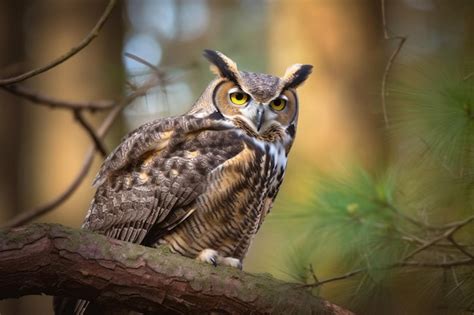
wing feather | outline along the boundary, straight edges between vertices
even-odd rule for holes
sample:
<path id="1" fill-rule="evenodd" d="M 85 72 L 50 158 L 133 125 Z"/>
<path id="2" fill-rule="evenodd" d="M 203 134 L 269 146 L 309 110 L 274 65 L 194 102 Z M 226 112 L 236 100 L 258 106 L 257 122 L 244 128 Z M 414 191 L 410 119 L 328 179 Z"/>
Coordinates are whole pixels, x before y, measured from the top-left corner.
<path id="1" fill-rule="evenodd" d="M 118 170 L 135 161 L 150 151 L 157 152 L 162 150 L 169 146 L 169 141 L 179 142 L 187 135 L 207 129 L 212 130 L 218 130 L 225 129 L 229 127 L 223 120 L 217 119 L 213 119 L 213 115 L 206 117 L 196 117 L 192 115 L 184 115 L 182 116 L 172 117 L 156 120 L 143 125 L 126 135 L 122 140 L 119 146 L 107 157 L 93 182 L 93 186 L 97 187 L 103 183 L 111 172 Z"/>
<path id="2" fill-rule="evenodd" d="M 142 243 L 153 226 L 160 225 L 162 229 L 171 229 L 189 216 L 195 210 L 189 206 L 203 190 L 207 176 L 212 170 L 239 152 L 242 148 L 235 139 L 235 135 L 228 137 L 224 131 L 230 127 L 221 121 L 207 117 L 195 117 L 189 115 L 159 120 L 144 125 L 128 134 L 105 161 L 96 178 L 97 191 L 82 228 L 95 231 L 120 240 L 137 243 Z M 235 143 L 222 150 L 225 141 Z"/>
<path id="3" fill-rule="evenodd" d="M 148 236 L 151 240 L 148 245 L 153 244 L 161 231 L 169 231 L 189 217 L 196 209 L 189 206 L 201 193 L 205 184 L 207 175 L 215 168 L 238 153 L 242 149 L 237 145 L 227 145 L 225 150 L 221 150 L 226 141 L 234 141 L 235 137 L 229 137 L 219 132 L 229 127 L 220 121 L 208 117 L 202 118 L 189 115 L 159 120 L 144 125 L 128 134 L 104 162 L 94 182 L 97 190 L 83 225 L 84 229 L 92 230 L 112 238 L 135 243 L 145 243 Z M 88 301 L 78 300 L 75 305 L 75 314 L 83 314 L 89 305 Z M 190 156 L 186 156 L 185 152 L 193 152 Z M 203 153 L 195 155 L 198 151 Z"/>

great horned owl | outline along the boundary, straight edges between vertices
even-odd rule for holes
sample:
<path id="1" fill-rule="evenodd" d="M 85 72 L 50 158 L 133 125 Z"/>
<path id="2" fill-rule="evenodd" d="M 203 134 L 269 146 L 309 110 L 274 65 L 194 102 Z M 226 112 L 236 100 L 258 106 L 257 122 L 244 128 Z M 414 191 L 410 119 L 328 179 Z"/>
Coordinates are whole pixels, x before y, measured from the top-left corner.
<path id="1" fill-rule="evenodd" d="M 295 89 L 306 80 L 313 66 L 297 64 L 290 66 L 282 78 L 266 74 L 239 71 L 235 62 L 220 52 L 205 50 L 204 55 L 211 63 L 211 69 L 217 76 L 185 115 L 152 121 L 129 133 L 104 162 L 94 182 L 97 190 L 83 225 L 84 229 L 98 232 L 109 237 L 150 246 L 165 244 L 173 251 L 198 260 L 216 265 L 222 264 L 240 268 L 252 240 L 272 206 L 284 176 L 288 154 L 295 138 L 298 113 L 298 99 Z M 56 299 L 54 308 L 61 314 L 83 314 L 88 305 L 88 301 L 74 301 L 70 299 Z"/>

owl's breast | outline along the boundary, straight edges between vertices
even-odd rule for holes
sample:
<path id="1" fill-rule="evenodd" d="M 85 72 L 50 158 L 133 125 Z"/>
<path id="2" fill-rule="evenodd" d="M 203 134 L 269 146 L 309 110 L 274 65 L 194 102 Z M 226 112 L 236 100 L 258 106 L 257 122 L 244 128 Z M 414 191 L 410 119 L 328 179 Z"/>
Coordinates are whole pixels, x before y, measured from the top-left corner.
<path id="1" fill-rule="evenodd" d="M 287 155 L 285 147 L 280 143 L 264 143 L 264 148 L 265 154 L 269 162 L 270 166 L 267 170 L 266 177 L 270 178 L 269 189 L 278 189 L 283 179 L 287 163 Z"/>
<path id="2" fill-rule="evenodd" d="M 242 143 L 242 150 L 237 154 L 219 166 L 209 173 L 204 190 L 192 205 L 193 213 L 173 231 L 165 237 L 166 241 L 179 251 L 190 256 L 196 255 L 201 250 L 208 248 L 219 250 L 223 255 L 235 257 L 242 259 L 246 252 L 253 237 L 261 225 L 265 216 L 269 212 L 284 175 L 287 160 L 285 149 L 282 145 L 274 144 L 244 136 L 238 138 Z M 190 247 L 184 244 L 193 244 Z"/>

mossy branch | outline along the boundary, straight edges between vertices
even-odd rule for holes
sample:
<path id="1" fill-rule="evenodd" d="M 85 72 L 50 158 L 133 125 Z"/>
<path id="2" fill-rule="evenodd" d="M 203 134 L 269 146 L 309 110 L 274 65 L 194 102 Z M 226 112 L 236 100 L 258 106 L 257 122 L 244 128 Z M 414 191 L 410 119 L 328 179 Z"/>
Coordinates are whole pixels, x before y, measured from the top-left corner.
<path id="1" fill-rule="evenodd" d="M 299 285 L 282 282 L 267 275 L 253 275 L 228 267 L 215 267 L 172 253 L 162 248 L 155 249 L 115 240 L 87 231 L 77 230 L 54 224 L 32 224 L 17 228 L 0 230 L 0 299 L 13 298 L 34 294 L 45 294 L 87 299 L 106 305 L 145 312 L 188 313 L 192 312 L 203 313 L 257 314 L 261 313 L 284 314 L 350 314 L 352 313 L 312 295 Z"/>

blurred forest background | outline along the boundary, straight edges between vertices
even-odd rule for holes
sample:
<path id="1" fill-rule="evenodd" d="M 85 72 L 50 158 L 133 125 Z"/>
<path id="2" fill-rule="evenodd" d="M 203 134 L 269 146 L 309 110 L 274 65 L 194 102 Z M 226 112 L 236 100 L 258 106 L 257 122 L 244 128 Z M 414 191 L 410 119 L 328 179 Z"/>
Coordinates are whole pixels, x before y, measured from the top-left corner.
<path id="1" fill-rule="evenodd" d="M 389 35 L 404 35 L 407 39 L 388 74 L 386 102 L 388 122 L 384 121 L 381 86 L 387 63 L 399 41 L 384 39 L 381 2 L 373 0 L 281 0 L 277 1 L 129 0 L 119 1 L 100 34 L 85 50 L 62 65 L 20 84 L 44 94 L 68 100 L 120 99 L 132 85 L 141 85 L 150 75 L 150 68 L 125 56 L 125 52 L 132 53 L 159 67 L 167 76 L 167 83 L 130 104 L 105 140 L 109 152 L 125 133 L 142 123 L 156 118 L 184 113 L 212 79 L 208 64 L 201 56 L 204 48 L 220 50 L 237 62 L 240 69 L 282 75 L 286 67 L 294 63 L 314 64 L 314 73 L 300 90 L 300 115 L 296 142 L 290 157 L 285 181 L 272 211 L 256 238 L 244 263 L 244 270 L 253 273 L 269 273 L 283 280 L 305 282 L 314 293 L 361 314 L 468 314 L 474 310 L 474 118 L 474 0 L 388 0 L 385 7 Z M 52 200 L 69 185 L 81 168 L 90 140 L 70 111 L 38 106 L 0 89 L 0 226 L 21 212 Z M 9 0 L 0 2 L 0 76 L 5 78 L 45 64 L 78 43 L 93 27 L 107 4 L 106 0 Z M 55 210 L 35 220 L 80 227 L 93 193 L 91 182 L 102 160 L 98 153 L 92 168 L 76 192 Z M 17 300 L 0 301 L 0 314 L 48 314 L 52 312 L 51 297 L 30 296 Z M 96 126 L 106 115 L 98 111 L 85 116 Z"/>

